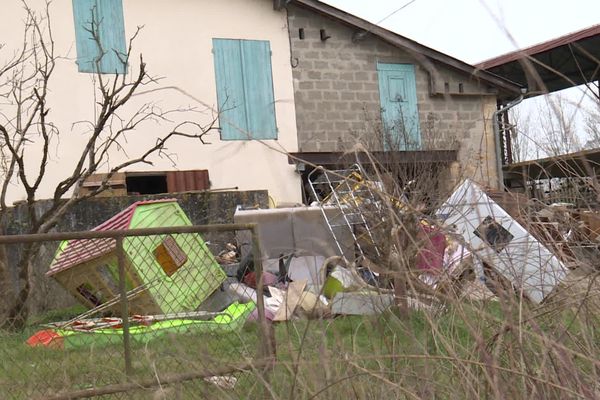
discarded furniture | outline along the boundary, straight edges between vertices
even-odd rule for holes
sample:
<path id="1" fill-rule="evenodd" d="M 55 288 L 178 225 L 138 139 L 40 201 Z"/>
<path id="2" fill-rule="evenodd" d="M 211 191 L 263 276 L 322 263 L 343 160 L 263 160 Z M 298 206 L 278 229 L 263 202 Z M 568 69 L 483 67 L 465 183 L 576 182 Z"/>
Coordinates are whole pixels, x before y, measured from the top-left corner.
<path id="1" fill-rule="evenodd" d="M 335 241 L 322 215 L 321 207 L 314 207 L 299 207 L 271 209 L 245 210 L 237 209 L 234 216 L 234 222 L 242 224 L 253 223 L 257 224 L 260 241 L 260 250 L 263 260 L 279 258 L 281 254 L 287 255 L 294 253 L 297 257 L 304 256 L 319 256 L 326 257 L 338 255 L 338 242 L 351 253 L 353 245 L 352 233 L 346 228 L 340 228 Z M 248 232 L 238 231 L 237 239 L 242 251 L 242 256 L 251 251 L 251 238 Z M 334 208 L 325 207 L 324 213 L 328 214 L 337 212 Z"/>
<path id="2" fill-rule="evenodd" d="M 383 294 L 368 290 L 360 290 L 362 291 L 350 292 L 341 292 L 336 294 L 331 303 L 331 310 L 332 314 L 351 315 L 372 315 L 381 313 L 394 304 L 394 296 L 391 294 Z"/>
<path id="3" fill-rule="evenodd" d="M 567 267 L 546 246 L 537 239 L 502 207 L 491 198 L 485 191 L 472 181 L 466 179 L 436 213 L 444 220 L 447 226 L 454 226 L 469 246 L 471 251 L 484 262 L 510 281 L 514 286 L 522 290 L 527 297 L 537 303 L 541 302 L 566 275 Z"/>
<path id="4" fill-rule="evenodd" d="M 199 234 L 177 234 L 128 237 L 123 239 L 123 249 L 125 254 L 126 284 L 132 314 L 160 314 L 196 310 L 201 303 L 222 284 L 226 276 Z M 115 310 L 119 304 L 112 299 L 118 298 L 119 288 L 116 243 L 115 239 L 87 239 L 65 241 L 61 243 L 47 275 L 55 279 L 83 304 L 91 308 L 114 302 Z M 193 225 L 175 200 L 138 201 L 97 227 L 92 231 L 122 230 L 143 228 Z"/>

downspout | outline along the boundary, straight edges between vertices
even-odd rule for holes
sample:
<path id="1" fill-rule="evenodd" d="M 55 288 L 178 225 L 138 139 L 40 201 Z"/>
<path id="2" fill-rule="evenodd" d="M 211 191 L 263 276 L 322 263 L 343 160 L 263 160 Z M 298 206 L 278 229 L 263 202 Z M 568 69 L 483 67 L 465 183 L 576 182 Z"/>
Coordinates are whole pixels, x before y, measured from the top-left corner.
<path id="1" fill-rule="evenodd" d="M 287 5 L 292 1 L 290 0 L 274 0 L 273 3 L 273 9 L 277 11 L 281 10 L 283 8 L 287 7 Z"/>
<path id="2" fill-rule="evenodd" d="M 499 190 L 503 191 L 505 189 L 504 184 L 503 170 L 502 168 L 503 164 L 501 147 L 500 138 L 500 129 L 499 116 L 504 113 L 508 111 L 522 102 L 527 89 L 522 89 L 522 94 L 516 99 L 510 102 L 505 106 L 501 108 L 494 112 L 493 117 L 493 125 L 494 137 L 496 153 L 496 163 L 498 179 L 498 186 Z"/>

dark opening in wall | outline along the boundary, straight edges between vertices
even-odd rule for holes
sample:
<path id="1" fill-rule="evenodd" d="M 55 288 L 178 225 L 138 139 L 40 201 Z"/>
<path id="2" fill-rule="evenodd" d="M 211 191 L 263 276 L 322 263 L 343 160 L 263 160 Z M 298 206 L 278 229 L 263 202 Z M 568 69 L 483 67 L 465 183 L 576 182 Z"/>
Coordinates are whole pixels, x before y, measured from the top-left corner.
<path id="1" fill-rule="evenodd" d="M 126 180 L 127 194 L 155 194 L 168 193 L 167 179 L 166 174 L 160 174 L 158 175 L 127 175 Z"/>
<path id="2" fill-rule="evenodd" d="M 84 182 L 80 192 L 82 196 L 98 189 L 103 183 L 107 186 L 107 190 L 101 192 L 100 196 L 120 196 L 140 194 L 144 195 L 170 193 L 174 193 L 209 190 L 211 186 L 208 170 L 179 170 L 175 171 L 122 172 L 113 174 L 109 179 L 106 173 L 93 174 Z"/>
<path id="3" fill-rule="evenodd" d="M 304 40 L 305 38 L 305 32 L 304 28 L 299 28 L 299 39 Z"/>

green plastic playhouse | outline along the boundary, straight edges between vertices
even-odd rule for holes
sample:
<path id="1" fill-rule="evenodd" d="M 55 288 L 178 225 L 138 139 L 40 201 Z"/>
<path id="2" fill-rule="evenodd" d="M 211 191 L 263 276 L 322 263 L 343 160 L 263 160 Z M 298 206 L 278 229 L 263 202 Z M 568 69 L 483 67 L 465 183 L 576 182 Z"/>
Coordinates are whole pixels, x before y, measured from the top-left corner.
<path id="1" fill-rule="evenodd" d="M 199 234 L 175 234 L 131 237 L 124 238 L 123 245 L 126 258 L 126 286 L 130 303 L 130 313 L 146 315 L 193 311 L 222 284 L 227 277 Z M 47 274 L 56 280 L 83 304 L 91 308 L 104 304 L 118 298 L 119 289 L 116 241 L 111 238 L 62 241 Z M 175 199 L 137 202 L 97 227 L 92 231 L 121 230 L 158 227 L 188 226 L 192 224 Z"/>

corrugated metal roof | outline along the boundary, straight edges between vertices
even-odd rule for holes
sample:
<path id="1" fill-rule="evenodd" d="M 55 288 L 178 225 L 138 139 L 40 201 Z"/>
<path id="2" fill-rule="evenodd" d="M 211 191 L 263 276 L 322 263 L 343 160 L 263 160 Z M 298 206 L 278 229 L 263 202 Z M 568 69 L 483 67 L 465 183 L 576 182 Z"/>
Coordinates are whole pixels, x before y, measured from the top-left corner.
<path id="1" fill-rule="evenodd" d="M 480 63 L 477 67 L 511 80 L 527 87 L 529 91 L 528 97 L 548 93 L 583 84 L 596 81 L 600 76 L 598 61 L 600 57 L 600 24 L 524 49 L 515 51 Z"/>
<path id="2" fill-rule="evenodd" d="M 527 56 L 532 56 L 565 45 L 587 38 L 595 36 L 600 34 L 600 24 L 598 24 L 585 29 L 568 34 L 527 48 L 507 53 L 487 60 L 475 65 L 478 68 L 485 70 L 510 62 L 518 60 Z"/>
<path id="3" fill-rule="evenodd" d="M 74 266 L 103 256 L 109 253 L 115 249 L 116 241 L 113 239 L 82 239 L 78 240 L 72 240 L 68 242 L 66 247 L 59 256 L 55 259 L 46 275 L 51 276 Z M 128 229 L 136 209 L 140 206 L 149 204 L 175 202 L 178 201 L 175 199 L 159 199 L 161 200 L 140 201 L 136 202 L 101 224 L 91 230 L 96 231 L 123 230 Z"/>
<path id="4" fill-rule="evenodd" d="M 210 188 L 209 175 L 208 170 L 188 170 L 184 171 L 170 171 L 166 172 L 167 186 L 169 193 L 207 190 Z"/>

